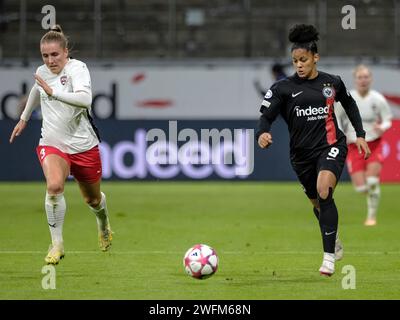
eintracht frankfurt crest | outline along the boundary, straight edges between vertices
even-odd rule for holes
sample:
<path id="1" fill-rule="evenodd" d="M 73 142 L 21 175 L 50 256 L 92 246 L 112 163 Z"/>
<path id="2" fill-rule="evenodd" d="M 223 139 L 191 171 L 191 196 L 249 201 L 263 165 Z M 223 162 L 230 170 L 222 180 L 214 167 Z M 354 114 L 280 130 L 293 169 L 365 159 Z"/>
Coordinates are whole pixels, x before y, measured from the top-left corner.
<path id="1" fill-rule="evenodd" d="M 322 94 L 327 98 L 331 98 L 335 96 L 335 91 L 333 87 L 331 86 L 329 85 L 331 84 L 325 85 L 324 83 L 324 89 L 323 87 Z"/>

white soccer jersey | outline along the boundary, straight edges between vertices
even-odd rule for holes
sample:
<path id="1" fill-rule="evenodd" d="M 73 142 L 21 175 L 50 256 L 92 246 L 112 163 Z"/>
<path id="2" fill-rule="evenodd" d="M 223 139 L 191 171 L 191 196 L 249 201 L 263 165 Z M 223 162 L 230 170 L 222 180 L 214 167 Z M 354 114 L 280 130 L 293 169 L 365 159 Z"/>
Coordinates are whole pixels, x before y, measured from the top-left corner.
<path id="1" fill-rule="evenodd" d="M 41 133 L 42 137 L 38 144 L 56 147 L 63 152 L 70 154 L 80 153 L 91 149 L 99 143 L 97 136 L 89 120 L 88 114 L 90 108 L 74 106 L 57 100 L 53 97 L 49 97 L 41 87 L 35 84 L 40 93 L 41 108 L 43 120 Z M 52 88 L 54 92 L 70 92 L 85 91 L 91 95 L 91 82 L 90 75 L 85 63 L 74 59 L 70 59 L 59 74 L 55 74 L 50 71 L 46 65 L 40 66 L 37 70 L 37 74 Z"/>
<path id="2" fill-rule="evenodd" d="M 366 96 L 362 97 L 355 89 L 349 91 L 357 104 L 359 109 L 364 129 L 366 133 L 365 141 L 373 141 L 379 138 L 380 136 L 374 128 L 375 124 L 379 124 L 384 131 L 390 128 L 392 116 L 391 109 L 383 95 L 373 89 L 369 91 Z M 348 144 L 356 142 L 356 134 L 343 108 L 339 103 L 335 103 L 335 112 L 340 129 L 345 133 Z"/>

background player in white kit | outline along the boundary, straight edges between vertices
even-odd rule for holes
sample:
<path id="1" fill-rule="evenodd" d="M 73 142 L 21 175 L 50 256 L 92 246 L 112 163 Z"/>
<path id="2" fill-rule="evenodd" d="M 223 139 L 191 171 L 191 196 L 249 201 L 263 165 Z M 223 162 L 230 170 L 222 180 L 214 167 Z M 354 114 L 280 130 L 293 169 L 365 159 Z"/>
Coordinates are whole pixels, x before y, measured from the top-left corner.
<path id="1" fill-rule="evenodd" d="M 375 226 L 380 197 L 380 175 L 383 163 L 382 144 L 381 138 L 384 132 L 390 128 L 392 116 L 390 107 L 383 95 L 376 91 L 370 89 L 372 80 L 372 74 L 368 67 L 364 65 L 360 65 L 355 68 L 353 74 L 355 81 L 356 90 L 351 90 L 350 92 L 359 107 L 364 129 L 366 132 L 366 140 L 372 153 L 369 159 L 364 160 L 363 156 L 359 154 L 355 145 L 356 136 L 353 128 L 350 124 L 349 120 L 340 104 L 335 107 L 335 111 L 339 125 L 346 135 L 347 141 L 349 148 L 348 155 L 346 160 L 349 173 L 356 191 L 367 195 L 367 203 L 368 209 L 367 218 L 364 224 L 367 226 Z"/>
<path id="2" fill-rule="evenodd" d="M 69 58 L 68 44 L 67 39 L 63 33 L 60 26 L 56 25 L 41 38 L 40 45 L 41 54 L 44 64 L 37 69 L 35 76 L 36 82 L 31 91 L 25 108 L 18 123 L 11 134 L 10 143 L 24 130 L 35 106 L 40 102 L 43 117 L 41 137 L 37 152 L 46 179 L 47 187 L 45 206 L 52 242 L 45 260 L 47 264 L 57 264 L 64 255 L 64 249 L 62 231 L 66 208 L 66 204 L 63 193 L 65 181 L 69 174 L 73 175 L 78 183 L 84 199 L 96 216 L 98 227 L 100 248 L 104 251 L 108 250 L 111 244 L 112 234 L 109 223 L 105 195 L 100 191 L 101 173 L 101 161 L 98 147 L 99 141 L 97 130 L 92 123 L 89 113 L 91 108 L 92 97 L 90 75 L 86 65 L 81 61 Z"/>

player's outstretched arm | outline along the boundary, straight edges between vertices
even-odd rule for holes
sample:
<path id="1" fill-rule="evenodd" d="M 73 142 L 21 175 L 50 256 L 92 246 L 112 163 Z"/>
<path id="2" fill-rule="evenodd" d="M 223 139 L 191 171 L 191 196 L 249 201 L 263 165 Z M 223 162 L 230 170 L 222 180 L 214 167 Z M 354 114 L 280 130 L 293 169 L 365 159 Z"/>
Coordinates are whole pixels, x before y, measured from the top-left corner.
<path id="1" fill-rule="evenodd" d="M 36 106 L 39 105 L 40 101 L 40 95 L 36 85 L 34 85 L 31 90 L 25 107 L 24 110 L 21 115 L 20 120 L 14 128 L 9 140 L 10 143 L 13 143 L 14 139 L 20 135 L 26 127 L 32 113 Z"/>
<path id="2" fill-rule="evenodd" d="M 261 134 L 258 139 L 258 143 L 261 148 L 267 148 L 273 143 L 272 139 L 272 135 L 270 133 L 266 132 L 265 132 Z"/>
<path id="3" fill-rule="evenodd" d="M 27 126 L 27 122 L 21 119 L 14 128 L 9 141 L 11 143 L 13 143 L 14 139 L 20 135 L 26 127 Z"/>
<path id="4" fill-rule="evenodd" d="M 371 153 L 371 152 L 367 143 L 364 138 L 360 137 L 357 137 L 356 144 L 359 154 L 364 153 L 364 159 L 368 159 L 370 157 Z"/>

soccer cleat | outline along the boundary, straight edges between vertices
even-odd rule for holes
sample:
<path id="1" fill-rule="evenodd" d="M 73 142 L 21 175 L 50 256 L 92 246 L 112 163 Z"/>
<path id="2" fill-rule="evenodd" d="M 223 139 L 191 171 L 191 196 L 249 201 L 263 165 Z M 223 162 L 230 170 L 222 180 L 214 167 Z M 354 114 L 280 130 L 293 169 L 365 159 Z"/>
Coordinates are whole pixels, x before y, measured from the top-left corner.
<path id="1" fill-rule="evenodd" d="M 102 251 L 107 251 L 110 249 L 112 242 L 112 235 L 113 233 L 111 229 L 109 224 L 108 223 L 104 231 L 99 231 L 99 246 Z"/>
<path id="2" fill-rule="evenodd" d="M 49 250 L 47 255 L 45 258 L 45 262 L 48 264 L 57 265 L 61 259 L 65 256 L 64 252 L 64 248 L 62 243 L 55 243 L 57 244 L 52 244 L 49 246 Z"/>
<path id="3" fill-rule="evenodd" d="M 375 226 L 377 223 L 376 219 L 374 218 L 368 218 L 364 223 L 365 226 Z"/>
<path id="4" fill-rule="evenodd" d="M 319 270 L 320 274 L 324 276 L 329 276 L 329 277 L 333 275 L 335 271 L 335 261 L 334 254 L 324 253 L 324 258 L 321 266 Z"/>
<path id="5" fill-rule="evenodd" d="M 343 246 L 339 238 L 336 238 L 335 247 L 335 260 L 337 261 L 342 259 L 343 257 L 344 249 L 343 251 Z"/>

